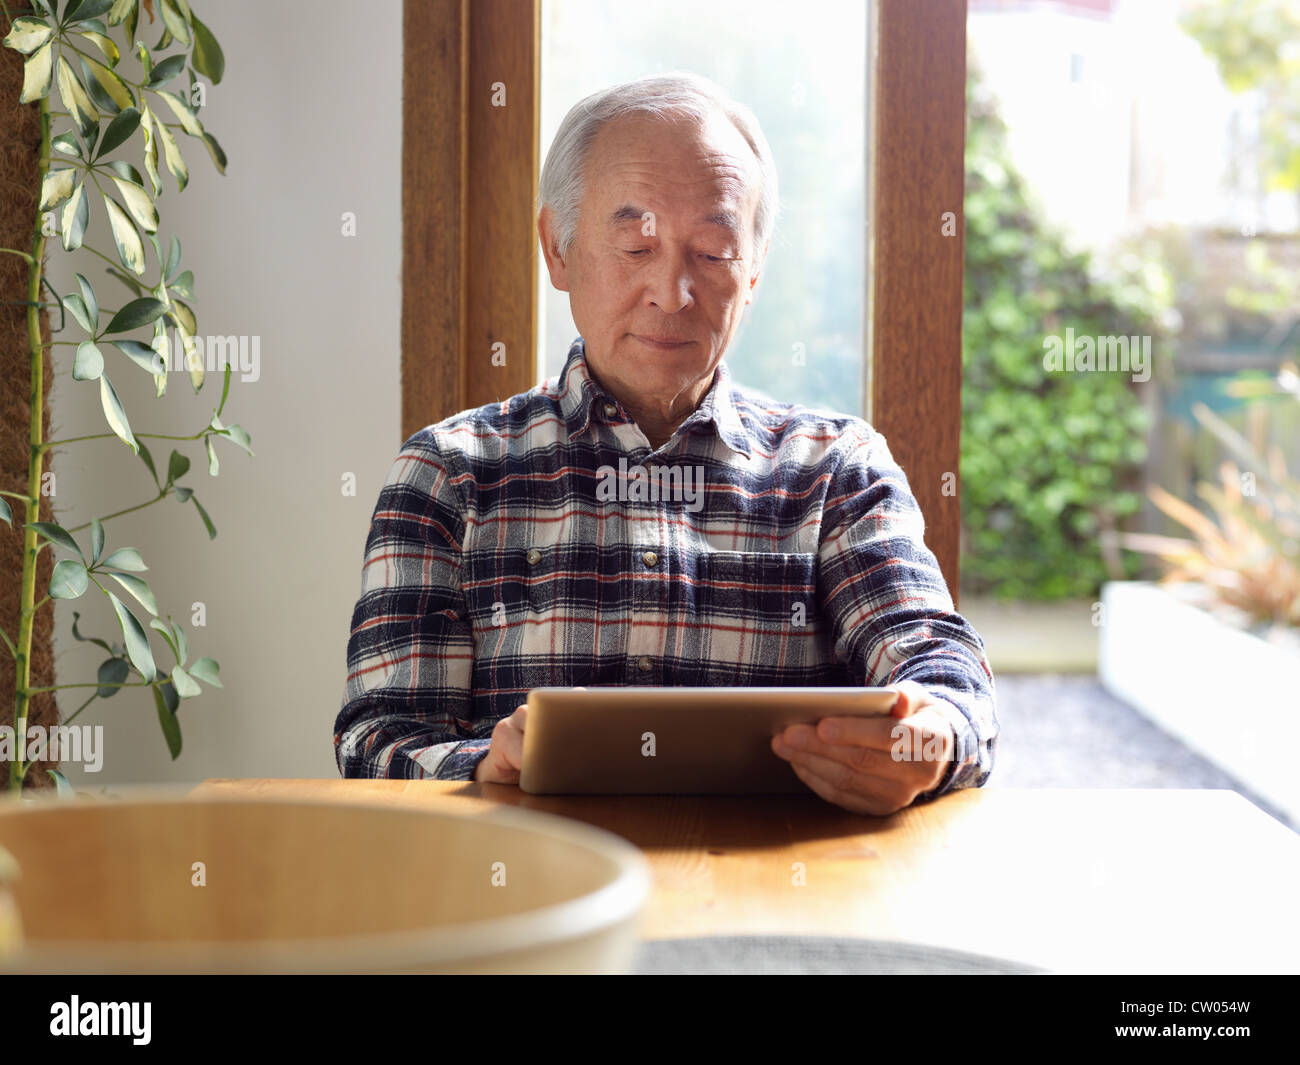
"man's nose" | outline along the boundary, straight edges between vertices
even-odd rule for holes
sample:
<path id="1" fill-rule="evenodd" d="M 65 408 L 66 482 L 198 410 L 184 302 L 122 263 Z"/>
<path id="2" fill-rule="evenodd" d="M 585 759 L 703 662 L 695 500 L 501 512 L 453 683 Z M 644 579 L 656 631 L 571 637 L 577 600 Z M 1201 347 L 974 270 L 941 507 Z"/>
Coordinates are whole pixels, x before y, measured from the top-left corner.
<path id="1" fill-rule="evenodd" d="M 693 280 L 688 256 L 679 254 L 661 254 L 654 265 L 649 288 L 649 295 L 652 302 L 666 313 L 673 314 L 689 306 L 693 299 Z"/>

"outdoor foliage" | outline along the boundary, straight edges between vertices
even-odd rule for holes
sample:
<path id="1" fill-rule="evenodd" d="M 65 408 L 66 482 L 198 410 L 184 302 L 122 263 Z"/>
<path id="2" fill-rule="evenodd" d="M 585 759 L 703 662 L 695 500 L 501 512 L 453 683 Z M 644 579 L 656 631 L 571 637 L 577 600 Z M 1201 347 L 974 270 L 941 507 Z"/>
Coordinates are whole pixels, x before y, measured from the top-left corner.
<path id="1" fill-rule="evenodd" d="M 1141 506 L 1134 486 L 1145 451 L 1146 418 L 1129 374 L 1114 372 L 1050 373 L 1043 364 L 1045 338 L 1072 328 L 1076 336 L 1152 336 L 1152 363 L 1158 365 L 1162 354 L 1155 322 L 1159 288 L 1139 272 L 1126 280 L 1101 279 L 1090 255 L 1069 250 L 1063 237 L 1046 225 L 1009 157 L 1004 126 L 972 63 L 968 94 L 961 482 L 963 513 L 962 586 L 971 593 L 1026 599 L 1095 597 L 1103 580 L 1136 573 L 1136 559 L 1103 558 L 1102 534 L 1117 528 Z"/>

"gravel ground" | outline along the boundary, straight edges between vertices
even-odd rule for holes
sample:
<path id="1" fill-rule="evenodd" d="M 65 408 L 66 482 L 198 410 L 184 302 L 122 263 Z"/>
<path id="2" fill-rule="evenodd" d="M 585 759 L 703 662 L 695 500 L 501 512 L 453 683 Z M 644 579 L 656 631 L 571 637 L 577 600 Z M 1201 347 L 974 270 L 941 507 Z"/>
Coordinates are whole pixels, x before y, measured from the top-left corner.
<path id="1" fill-rule="evenodd" d="M 1240 785 L 1237 781 L 1105 691 L 1094 676 L 998 674 L 996 680 L 998 713 L 1001 729 L 996 764 L 986 787 L 1201 788 L 1234 790 L 1290 828 L 1298 828 L 1285 815 Z"/>

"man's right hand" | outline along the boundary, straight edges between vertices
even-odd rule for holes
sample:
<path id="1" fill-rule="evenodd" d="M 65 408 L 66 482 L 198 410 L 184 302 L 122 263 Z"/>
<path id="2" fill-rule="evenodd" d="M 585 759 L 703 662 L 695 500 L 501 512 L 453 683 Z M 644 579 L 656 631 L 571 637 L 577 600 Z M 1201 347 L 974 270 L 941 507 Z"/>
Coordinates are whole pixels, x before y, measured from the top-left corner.
<path id="1" fill-rule="evenodd" d="M 482 783 L 518 784 L 523 760 L 523 744 L 527 713 L 527 704 L 519 706 L 513 714 L 499 721 L 494 728 L 489 750 L 475 769 L 473 780 Z"/>

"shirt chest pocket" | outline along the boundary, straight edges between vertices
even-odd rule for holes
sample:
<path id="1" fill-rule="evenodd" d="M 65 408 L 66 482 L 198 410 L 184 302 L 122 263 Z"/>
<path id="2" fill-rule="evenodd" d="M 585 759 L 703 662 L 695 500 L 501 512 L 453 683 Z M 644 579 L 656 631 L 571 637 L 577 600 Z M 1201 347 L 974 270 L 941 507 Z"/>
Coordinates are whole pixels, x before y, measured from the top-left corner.
<path id="1" fill-rule="evenodd" d="M 812 626 L 815 622 L 817 602 L 817 557 L 811 553 L 785 553 L 714 551 L 699 556 L 695 609 L 701 614 L 721 618 L 736 618 L 757 629 Z"/>

